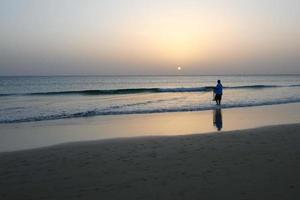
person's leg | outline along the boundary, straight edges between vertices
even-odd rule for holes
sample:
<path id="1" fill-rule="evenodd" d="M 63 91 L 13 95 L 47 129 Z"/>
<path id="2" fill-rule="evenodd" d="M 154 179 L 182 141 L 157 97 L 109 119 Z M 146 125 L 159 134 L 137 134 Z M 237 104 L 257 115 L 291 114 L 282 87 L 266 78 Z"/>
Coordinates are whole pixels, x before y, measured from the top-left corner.
<path id="1" fill-rule="evenodd" d="M 219 105 L 220 99 L 220 95 L 217 94 L 216 97 L 216 104 Z"/>

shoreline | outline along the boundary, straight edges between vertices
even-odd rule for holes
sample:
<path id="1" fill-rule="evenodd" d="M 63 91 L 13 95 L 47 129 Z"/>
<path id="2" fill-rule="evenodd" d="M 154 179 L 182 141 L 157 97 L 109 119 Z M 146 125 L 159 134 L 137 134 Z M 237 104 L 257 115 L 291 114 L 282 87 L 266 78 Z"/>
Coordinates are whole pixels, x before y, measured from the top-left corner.
<path id="1" fill-rule="evenodd" d="M 1 199 L 92 199 L 99 198 L 108 199 L 139 199 L 143 200 L 158 199 L 238 199 L 298 199 L 300 195 L 300 123 L 289 125 L 281 125 L 242 130 L 204 134 L 183 135 L 177 136 L 159 136 L 128 138 L 61 144 L 49 147 L 13 152 L 0 153 L 0 193 Z"/>
<path id="2" fill-rule="evenodd" d="M 233 109 L 244 109 L 271 106 L 277 106 L 293 104 L 300 104 L 300 101 L 296 100 L 295 101 L 291 101 L 283 102 L 271 103 L 247 105 L 231 106 L 226 106 L 222 105 L 218 107 L 218 105 L 212 104 L 214 106 L 207 108 L 205 108 L 197 110 L 188 110 L 190 109 L 184 110 L 186 109 L 175 111 L 164 111 L 160 112 L 152 111 L 154 112 L 149 112 L 123 113 L 104 114 L 85 116 L 72 117 L 47 119 L 41 120 L 25 121 L 27 120 L 20 120 L 5 122 L 0 122 L 0 126 L 9 126 L 28 125 L 41 124 L 39 125 L 46 124 L 61 124 L 61 122 L 67 121 L 71 122 L 77 120 L 91 119 L 91 120 L 99 118 L 108 117 L 129 116 L 137 116 L 135 117 L 146 115 L 163 115 L 167 114 L 186 113 L 193 113 L 206 112 L 214 110 L 217 108 L 220 108 L 224 110 Z"/>
<path id="3" fill-rule="evenodd" d="M 183 135 L 212 133 L 219 129 L 222 131 L 229 131 L 246 129 L 281 124 L 289 124 L 300 123 L 300 103 L 287 104 L 264 106 L 254 107 L 225 109 L 194 112 L 162 113 L 157 114 L 135 115 L 105 116 L 100 116 L 91 118 L 71 119 L 60 120 L 30 123 L 10 124 L 0 125 L 0 133 L 1 137 L 0 144 L 0 152 L 5 152 L 43 147 L 64 143 L 105 139 L 148 136 Z"/>

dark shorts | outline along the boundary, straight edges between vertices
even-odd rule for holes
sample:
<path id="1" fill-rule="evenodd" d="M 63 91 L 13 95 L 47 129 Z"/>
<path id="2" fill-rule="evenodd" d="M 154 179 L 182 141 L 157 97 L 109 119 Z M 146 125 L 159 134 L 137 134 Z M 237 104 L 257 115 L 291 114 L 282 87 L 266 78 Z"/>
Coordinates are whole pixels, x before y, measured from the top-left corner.
<path id="1" fill-rule="evenodd" d="M 216 94 L 215 96 L 215 100 L 221 100 L 222 98 L 222 94 Z"/>

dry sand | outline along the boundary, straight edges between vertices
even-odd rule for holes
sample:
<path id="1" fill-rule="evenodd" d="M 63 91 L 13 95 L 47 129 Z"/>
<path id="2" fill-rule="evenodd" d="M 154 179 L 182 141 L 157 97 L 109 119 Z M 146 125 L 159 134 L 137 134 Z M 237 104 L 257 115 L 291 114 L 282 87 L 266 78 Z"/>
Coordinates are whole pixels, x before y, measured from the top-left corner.
<path id="1" fill-rule="evenodd" d="M 190 200 L 197 199 L 252 199 L 270 199 L 275 200 L 300 199 L 300 124 L 294 125 L 284 125 L 239 131 L 183 136 L 145 137 L 126 139 L 118 139 L 66 144 L 44 148 L 0 154 L 0 200 L 31 199 L 95 199 L 108 200 L 135 199 L 142 200 L 147 199 L 152 200 L 157 199 L 168 200 L 185 199 Z"/>

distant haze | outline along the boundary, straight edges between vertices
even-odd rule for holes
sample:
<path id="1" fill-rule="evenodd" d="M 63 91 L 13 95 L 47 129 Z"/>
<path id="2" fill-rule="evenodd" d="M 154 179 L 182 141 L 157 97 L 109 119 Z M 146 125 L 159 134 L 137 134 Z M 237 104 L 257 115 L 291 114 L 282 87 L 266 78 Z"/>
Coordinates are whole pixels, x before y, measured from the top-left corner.
<path id="1" fill-rule="evenodd" d="M 140 75 L 164 75 L 225 74 L 300 74 L 300 0 L 147 0 L 21 0 L 0 0 L 0 75 Z"/>

